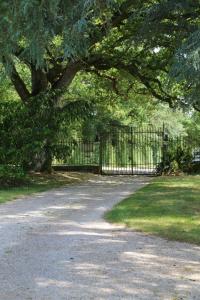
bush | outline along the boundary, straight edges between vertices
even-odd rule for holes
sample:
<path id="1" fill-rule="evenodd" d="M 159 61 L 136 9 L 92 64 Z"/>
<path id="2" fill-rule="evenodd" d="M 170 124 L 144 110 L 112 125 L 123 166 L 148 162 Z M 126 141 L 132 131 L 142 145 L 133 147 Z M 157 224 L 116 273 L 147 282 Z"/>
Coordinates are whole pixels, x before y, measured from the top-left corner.
<path id="1" fill-rule="evenodd" d="M 57 145 L 57 134 L 61 120 L 65 120 L 63 114 L 55 112 L 52 104 L 52 100 L 48 94 L 40 97 L 34 97 L 29 100 L 29 105 L 25 105 L 22 103 L 15 101 L 6 101 L 0 102 L 0 165 L 12 165 L 22 166 L 24 170 L 31 171 L 29 170 L 47 171 L 51 169 L 51 166 L 47 167 L 47 161 L 51 164 L 52 159 L 55 150 L 53 145 Z"/>
<path id="2" fill-rule="evenodd" d="M 24 171 L 21 167 L 6 165 L 0 165 L 0 186 L 3 187 L 18 186 L 27 183 L 28 180 Z"/>
<path id="3" fill-rule="evenodd" d="M 195 174 L 200 174 L 200 162 L 195 162 L 197 163 L 193 163 L 192 162 L 191 167 L 189 171 L 190 173 Z"/>
<path id="4" fill-rule="evenodd" d="M 192 168 L 193 152 L 192 147 L 190 147 L 189 143 L 183 143 L 184 140 L 181 138 L 179 139 L 170 139 L 168 143 L 167 151 L 165 153 L 165 162 L 162 169 L 164 174 L 178 174 L 184 172 L 190 172 L 191 168 Z"/>
<path id="5" fill-rule="evenodd" d="M 46 132 L 46 128 L 44 124 L 40 124 L 40 118 L 43 119 L 43 116 L 39 116 L 33 113 L 31 114 L 27 107 L 21 103 L 8 101 L 6 102 L 0 103 L 0 137 L 1 135 L 0 144 L 0 164 L 6 166 L 4 165 L 15 166 L 22 166 L 27 169 L 31 168 L 35 158 L 43 149 L 47 136 Z"/>

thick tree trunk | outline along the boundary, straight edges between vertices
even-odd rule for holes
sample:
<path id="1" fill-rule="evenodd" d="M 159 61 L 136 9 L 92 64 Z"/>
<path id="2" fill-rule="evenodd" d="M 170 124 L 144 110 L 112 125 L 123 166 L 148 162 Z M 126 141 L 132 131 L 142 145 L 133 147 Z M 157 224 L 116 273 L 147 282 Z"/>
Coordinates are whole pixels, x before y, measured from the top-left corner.
<path id="1" fill-rule="evenodd" d="M 33 158 L 30 158 L 30 161 L 28 165 L 26 163 L 25 168 L 28 169 L 30 171 L 41 172 L 52 173 L 52 165 L 53 157 L 52 148 L 50 144 L 51 143 L 49 143 L 45 145 L 44 149 L 43 149 L 36 154 Z"/>
<path id="2" fill-rule="evenodd" d="M 44 157 L 43 161 L 41 165 L 40 172 L 43 172 L 52 173 L 52 166 L 53 158 L 52 147 L 50 141 L 48 141 L 45 147 L 44 152 Z"/>

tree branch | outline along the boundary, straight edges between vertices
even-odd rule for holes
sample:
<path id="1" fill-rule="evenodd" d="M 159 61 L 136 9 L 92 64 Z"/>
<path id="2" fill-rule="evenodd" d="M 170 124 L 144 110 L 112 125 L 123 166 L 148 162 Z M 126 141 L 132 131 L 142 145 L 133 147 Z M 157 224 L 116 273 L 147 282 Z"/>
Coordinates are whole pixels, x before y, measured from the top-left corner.
<path id="1" fill-rule="evenodd" d="M 199 104 L 193 104 L 193 108 L 197 111 L 200 112 L 200 106 L 197 105 Z"/>
<path id="2" fill-rule="evenodd" d="M 126 64 L 121 61 L 117 60 L 118 61 L 111 61 L 113 60 L 108 57 L 106 57 L 102 58 L 101 56 L 94 56 L 91 58 L 92 59 L 87 61 L 88 65 L 90 64 L 96 68 L 100 70 L 108 70 L 112 68 L 120 69 L 127 72 L 133 76 L 141 82 L 154 97 L 162 101 L 166 102 L 171 106 L 173 106 L 173 100 L 177 100 L 177 98 L 173 96 L 169 95 L 163 90 L 162 85 L 158 79 L 156 78 L 150 78 L 150 77 L 143 74 L 141 72 L 137 66 L 133 61 L 129 64 Z M 158 89 L 156 89 L 152 84 L 157 85 Z"/>
<path id="3" fill-rule="evenodd" d="M 54 83 L 53 87 L 54 91 L 56 89 L 63 89 L 65 86 L 66 88 L 70 85 L 78 71 L 81 70 L 82 65 L 83 67 L 83 62 L 79 61 L 75 61 L 77 62 L 69 62 L 65 69 L 62 71 L 60 76 L 58 80 Z"/>
<path id="4" fill-rule="evenodd" d="M 121 5 L 117 11 L 115 12 L 110 20 L 106 22 L 102 25 L 98 27 L 98 32 L 101 34 L 96 34 L 96 30 L 93 35 L 92 37 L 91 35 L 91 40 L 90 47 L 92 48 L 96 43 L 101 41 L 108 33 L 108 30 L 107 30 L 110 26 L 111 28 L 115 27 L 119 27 L 123 22 L 125 20 L 131 15 L 130 8 L 135 4 L 136 0 L 128 0 L 121 4 Z"/>
<path id="5" fill-rule="evenodd" d="M 31 94 L 27 88 L 24 82 L 17 71 L 13 63 L 12 68 L 12 69 L 10 77 L 13 84 L 15 88 L 15 89 L 23 102 L 26 103 L 27 103 L 28 98 L 32 97 L 31 96 Z"/>

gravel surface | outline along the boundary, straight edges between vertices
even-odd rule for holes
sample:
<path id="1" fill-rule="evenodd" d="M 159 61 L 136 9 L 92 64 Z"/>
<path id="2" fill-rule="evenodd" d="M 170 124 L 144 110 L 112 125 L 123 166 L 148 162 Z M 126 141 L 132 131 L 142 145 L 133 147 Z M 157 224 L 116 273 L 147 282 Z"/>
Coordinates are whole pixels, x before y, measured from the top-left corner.
<path id="1" fill-rule="evenodd" d="M 17 200 L 0 206 L 0 300 L 37 300 L 106 299 L 177 300 L 200 299 L 200 247 L 183 243 L 173 242 L 139 233 L 133 232 L 122 227 L 109 224 L 102 219 L 103 213 L 117 202 L 148 182 L 150 178 L 144 177 L 112 176 L 108 177 L 95 176 L 87 182 Z"/>

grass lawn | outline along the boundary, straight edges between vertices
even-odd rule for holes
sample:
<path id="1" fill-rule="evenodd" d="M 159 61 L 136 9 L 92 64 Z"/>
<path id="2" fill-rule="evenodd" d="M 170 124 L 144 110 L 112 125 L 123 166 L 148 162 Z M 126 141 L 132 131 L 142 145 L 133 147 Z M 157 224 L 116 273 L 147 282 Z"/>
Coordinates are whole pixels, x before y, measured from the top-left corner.
<path id="1" fill-rule="evenodd" d="M 133 229 L 160 236 L 168 239 L 193 243 L 200 244 L 200 176 L 183 176 L 178 177 L 162 177 L 154 179 L 151 183 L 117 205 L 110 211 L 106 213 L 105 217 L 109 222 L 124 224 Z"/>
<path id="2" fill-rule="evenodd" d="M 45 191 L 52 188 L 55 188 L 63 186 L 67 184 L 79 182 L 89 178 L 90 175 L 82 173 L 78 173 L 56 172 L 50 175 L 36 174 L 29 175 L 29 183 L 25 185 L 19 187 L 3 188 L 0 187 L 0 204 L 17 198 L 22 196 L 29 195 L 33 193 Z"/>

